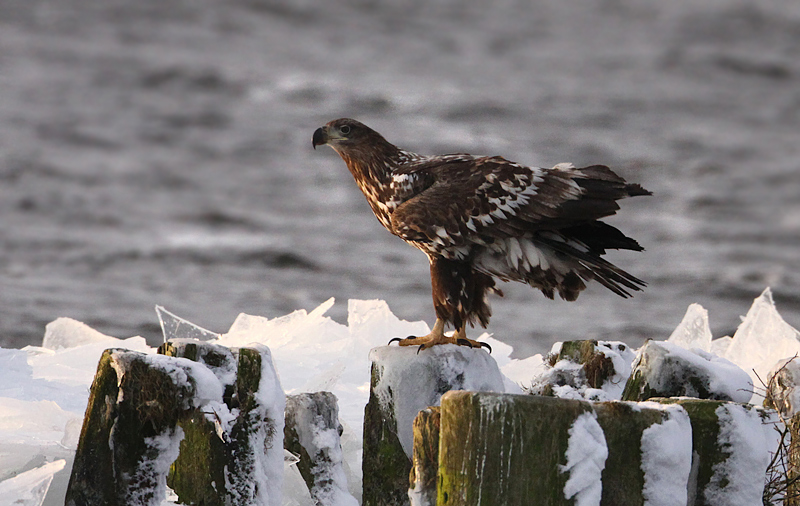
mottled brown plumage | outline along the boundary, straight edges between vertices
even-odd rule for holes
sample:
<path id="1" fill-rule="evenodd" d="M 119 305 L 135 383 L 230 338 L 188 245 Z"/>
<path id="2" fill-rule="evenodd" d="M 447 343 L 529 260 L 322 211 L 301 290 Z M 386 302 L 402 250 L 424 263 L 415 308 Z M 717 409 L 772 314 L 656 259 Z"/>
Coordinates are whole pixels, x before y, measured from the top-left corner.
<path id="1" fill-rule="evenodd" d="M 617 199 L 650 193 L 639 185 L 627 183 L 607 167 L 599 165 L 582 168 L 563 163 L 549 169 L 527 167 L 500 157 L 480 157 L 467 154 L 424 156 L 402 150 L 387 141 L 378 133 L 355 120 L 342 117 L 314 131 L 312 146 L 329 144 L 343 159 L 379 221 L 392 233 L 427 254 L 431 265 L 432 291 L 437 321 L 431 336 L 402 340 L 400 344 L 419 344 L 426 346 L 447 342 L 476 343 L 465 339 L 464 325 L 479 323 L 485 328 L 492 314 L 486 296 L 496 291 L 495 280 L 527 282 L 551 299 L 557 293 L 565 300 L 575 300 L 586 286 L 584 282 L 594 279 L 618 295 L 628 297 L 633 290 L 640 290 L 646 283 L 601 258 L 608 249 L 643 250 L 637 242 L 599 219 L 613 215 L 619 208 Z M 444 323 L 452 324 L 457 331 L 450 338 L 443 335 Z"/>

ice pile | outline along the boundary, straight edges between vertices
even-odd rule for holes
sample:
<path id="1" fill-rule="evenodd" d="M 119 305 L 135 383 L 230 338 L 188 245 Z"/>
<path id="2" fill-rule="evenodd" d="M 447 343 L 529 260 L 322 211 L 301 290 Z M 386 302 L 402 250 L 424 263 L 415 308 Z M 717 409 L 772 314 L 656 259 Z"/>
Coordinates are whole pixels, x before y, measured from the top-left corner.
<path id="1" fill-rule="evenodd" d="M 124 348 L 151 354 L 156 352 L 140 337 L 118 339 L 103 335 L 74 320 L 61 318 L 48 325 L 42 346 L 0 350 L 0 490 L 38 490 L 47 489 L 40 478 L 52 475 L 52 483 L 44 501 L 46 505 L 62 504 L 91 384 L 100 355 L 106 348 Z M 359 497 L 363 413 L 369 394 L 369 349 L 384 345 L 393 337 L 426 334 L 429 330 L 425 322 L 406 322 L 394 316 L 383 301 L 349 301 L 348 325 L 342 325 L 324 315 L 334 303 L 332 299 L 310 312 L 301 310 L 279 318 L 269 319 L 256 316 L 240 315 L 226 334 L 204 334 L 204 338 L 225 346 L 243 346 L 259 342 L 270 348 L 283 387 L 287 394 L 325 390 L 334 392 L 339 402 L 339 415 L 343 426 L 342 447 L 348 489 L 353 496 Z M 777 362 L 800 353 L 800 334 L 780 317 L 768 288 L 753 304 L 733 337 L 712 339 L 705 310 L 694 304 L 669 340 L 686 348 L 695 348 L 721 356 L 748 372 L 758 386 L 757 375 L 764 379 Z M 479 339 L 489 342 L 502 373 L 506 391 L 515 393 L 549 368 L 540 354 L 520 361 L 510 359 L 512 348 L 485 335 Z M 287 497 L 284 504 L 302 504 L 301 500 Z M 57 472 L 55 462 L 65 460 L 64 468 Z"/>

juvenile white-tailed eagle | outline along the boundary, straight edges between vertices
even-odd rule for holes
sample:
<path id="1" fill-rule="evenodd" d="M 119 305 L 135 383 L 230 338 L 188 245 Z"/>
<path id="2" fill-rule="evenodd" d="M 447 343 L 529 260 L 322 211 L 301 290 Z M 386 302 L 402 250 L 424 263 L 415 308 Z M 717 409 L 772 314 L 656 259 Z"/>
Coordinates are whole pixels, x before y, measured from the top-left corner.
<path id="1" fill-rule="evenodd" d="M 379 221 L 392 233 L 425 253 L 430 263 L 434 307 L 437 318 L 432 332 L 427 336 L 398 339 L 403 346 L 420 345 L 420 349 L 447 343 L 477 346 L 483 344 L 465 338 L 465 324 L 487 326 L 491 313 L 487 298 L 489 292 L 501 293 L 495 286 L 495 280 L 526 282 L 552 300 L 556 292 L 565 300 L 574 301 L 590 280 L 595 280 L 622 297 L 630 296 L 629 290 L 641 290 L 645 283 L 602 258 L 607 249 L 644 250 L 636 241 L 599 219 L 615 214 L 619 207 L 616 201 L 626 197 L 652 194 L 637 184 L 630 184 L 602 164 L 577 169 L 570 164 L 560 164 L 550 169 L 523 166 L 498 156 L 485 157 L 462 154 L 427 156 L 401 150 L 372 129 L 353 119 L 341 118 L 330 122 L 313 133 L 312 146 L 328 144 L 341 156 Z M 456 329 L 452 336 L 445 336 L 444 329 L 449 322 Z"/>

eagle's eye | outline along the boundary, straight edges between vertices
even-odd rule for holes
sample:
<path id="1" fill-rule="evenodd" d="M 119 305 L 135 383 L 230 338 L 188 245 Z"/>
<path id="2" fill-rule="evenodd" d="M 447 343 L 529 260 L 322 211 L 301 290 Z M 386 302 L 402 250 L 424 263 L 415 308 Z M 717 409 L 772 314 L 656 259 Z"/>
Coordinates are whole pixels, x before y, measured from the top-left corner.
<path id="1" fill-rule="evenodd" d="M 347 135 L 348 134 L 351 132 L 351 127 L 348 125 L 342 125 L 339 129 L 341 134 Z"/>

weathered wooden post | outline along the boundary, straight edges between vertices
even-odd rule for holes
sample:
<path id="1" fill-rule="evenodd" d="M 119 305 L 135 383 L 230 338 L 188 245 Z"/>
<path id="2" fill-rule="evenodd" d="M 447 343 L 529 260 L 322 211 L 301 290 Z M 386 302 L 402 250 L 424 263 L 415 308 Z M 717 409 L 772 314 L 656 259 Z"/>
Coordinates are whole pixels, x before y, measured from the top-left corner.
<path id="1" fill-rule="evenodd" d="M 796 356 L 781 361 L 774 367 L 769 376 L 764 404 L 765 407 L 774 409 L 778 412 L 788 434 L 783 436 L 782 446 L 783 468 L 782 476 L 776 477 L 776 481 L 773 485 L 784 497 L 783 506 L 800 506 L 800 405 L 798 405 L 798 384 L 800 384 L 800 363 Z"/>
<path id="2" fill-rule="evenodd" d="M 221 421 L 229 412 L 227 408 L 232 408 L 238 369 L 237 358 L 229 348 L 202 342 L 178 341 L 170 341 L 160 346 L 158 352 L 167 356 L 184 358 L 201 363 L 213 371 L 224 388 L 223 398 L 226 402 L 226 406 L 208 406 L 203 410 L 194 410 L 179 420 L 178 424 L 184 432 L 184 437 L 180 444 L 180 453 L 170 467 L 167 483 L 178 495 L 179 500 L 187 504 L 224 505 L 227 494 L 225 483 L 225 471 L 231 460 L 231 455 L 227 445 L 230 441 L 230 435 L 224 431 Z"/>
<path id="3" fill-rule="evenodd" d="M 412 465 L 413 421 L 419 411 L 438 404 L 442 394 L 451 390 L 504 391 L 502 377 L 496 363 L 486 351 L 453 345 L 441 345 L 417 353 L 416 347 L 378 347 L 369 352 L 372 363 L 370 398 L 365 410 L 363 454 L 363 506 L 408 506 L 409 475 Z"/>
<path id="4" fill-rule="evenodd" d="M 436 506 L 437 488 L 437 481 L 439 461 L 440 416 L 441 411 L 439 406 L 424 409 L 419 412 L 413 423 L 413 456 L 412 467 L 409 478 L 410 485 L 408 494 L 411 506 Z"/>
<path id="5" fill-rule="evenodd" d="M 682 472 L 688 479 L 690 457 L 689 422 L 679 408 L 671 412 L 626 402 L 613 401 L 593 404 L 598 422 L 602 428 L 608 449 L 608 454 L 602 474 L 602 496 L 600 504 L 604 506 L 631 505 L 643 505 L 650 499 L 646 481 L 650 481 L 650 488 L 657 494 L 660 488 L 657 483 L 658 478 L 657 474 L 669 469 L 657 469 L 657 465 L 653 461 L 652 446 L 648 447 L 654 432 L 665 431 L 671 436 L 666 442 L 679 454 L 683 451 L 686 467 L 678 475 Z M 663 429 L 663 423 L 671 419 L 674 427 Z M 675 499 L 675 504 L 686 504 L 679 494 Z"/>
<path id="6" fill-rule="evenodd" d="M 102 354 L 92 388 L 66 496 L 66 506 L 135 504 L 146 506 L 160 504 L 165 492 L 165 480 L 170 464 L 177 456 L 181 433 L 176 427 L 179 419 L 195 407 L 199 398 L 195 377 L 203 376 L 203 371 L 190 361 L 168 362 L 166 358 L 120 349 L 109 349 Z M 222 391 L 210 393 L 222 395 Z"/>
<path id="7" fill-rule="evenodd" d="M 766 470 L 770 460 L 770 453 L 775 451 L 773 423 L 776 419 L 774 413 L 752 405 L 729 402 L 684 398 L 653 398 L 654 402 L 680 406 L 689 414 L 692 430 L 692 473 L 688 484 L 689 504 L 696 506 L 724 506 L 730 504 L 761 504 L 765 483 Z"/>
<path id="8" fill-rule="evenodd" d="M 598 400 L 619 400 L 625 382 L 630 374 L 630 364 L 635 356 L 628 346 L 621 342 L 588 340 L 564 341 L 557 352 L 548 356 L 549 370 L 536 378 L 528 390 L 532 394 L 549 396 L 568 397 L 571 390 L 587 399 Z M 589 389 L 593 390 L 590 394 Z"/>
<path id="9" fill-rule="evenodd" d="M 590 403 L 549 397 L 462 392 L 449 392 L 442 399 L 441 412 L 438 497 L 437 506 L 496 505 L 567 505 L 573 502 L 564 496 L 564 490 L 570 475 L 560 470 L 567 465 L 567 451 L 570 437 L 569 429 L 581 415 L 594 416 Z"/>
<path id="10" fill-rule="evenodd" d="M 67 506 L 116 505 L 158 506 L 163 499 L 168 476 L 181 501 L 208 505 L 279 506 L 283 474 L 283 416 L 285 399 L 267 347 L 260 346 L 232 351 L 209 343 L 166 343 L 160 350 L 173 356 L 151 355 L 125 350 L 107 350 L 101 358 L 92 388 L 67 495 Z"/>
<path id="11" fill-rule="evenodd" d="M 669 497 L 657 503 L 685 506 L 691 458 L 691 430 L 686 413 L 680 408 L 643 407 L 621 402 L 595 403 L 541 396 L 466 392 L 451 392 L 442 397 L 439 447 L 438 506 L 490 506 L 502 504 L 507 506 L 597 504 L 608 506 L 645 504 L 657 498 Z M 669 480 L 679 476 L 677 483 Z"/>
<path id="12" fill-rule="evenodd" d="M 347 481 L 343 465 L 343 458 L 340 440 L 342 428 L 338 418 L 338 406 L 336 396 L 328 391 L 287 396 L 284 436 L 284 447 L 292 453 L 299 456 L 298 468 L 309 490 L 311 496 L 317 505 L 326 506 L 334 504 L 338 506 L 347 505 L 357 506 L 358 502 L 347 490 Z"/>
<path id="13" fill-rule="evenodd" d="M 631 375 L 622 394 L 622 401 L 642 401 L 655 397 L 693 397 L 697 398 L 739 402 L 748 402 L 752 396 L 753 388 L 752 381 L 746 372 L 731 362 L 700 350 L 687 350 L 673 343 L 660 341 L 648 341 L 639 351 L 633 366 Z"/>

